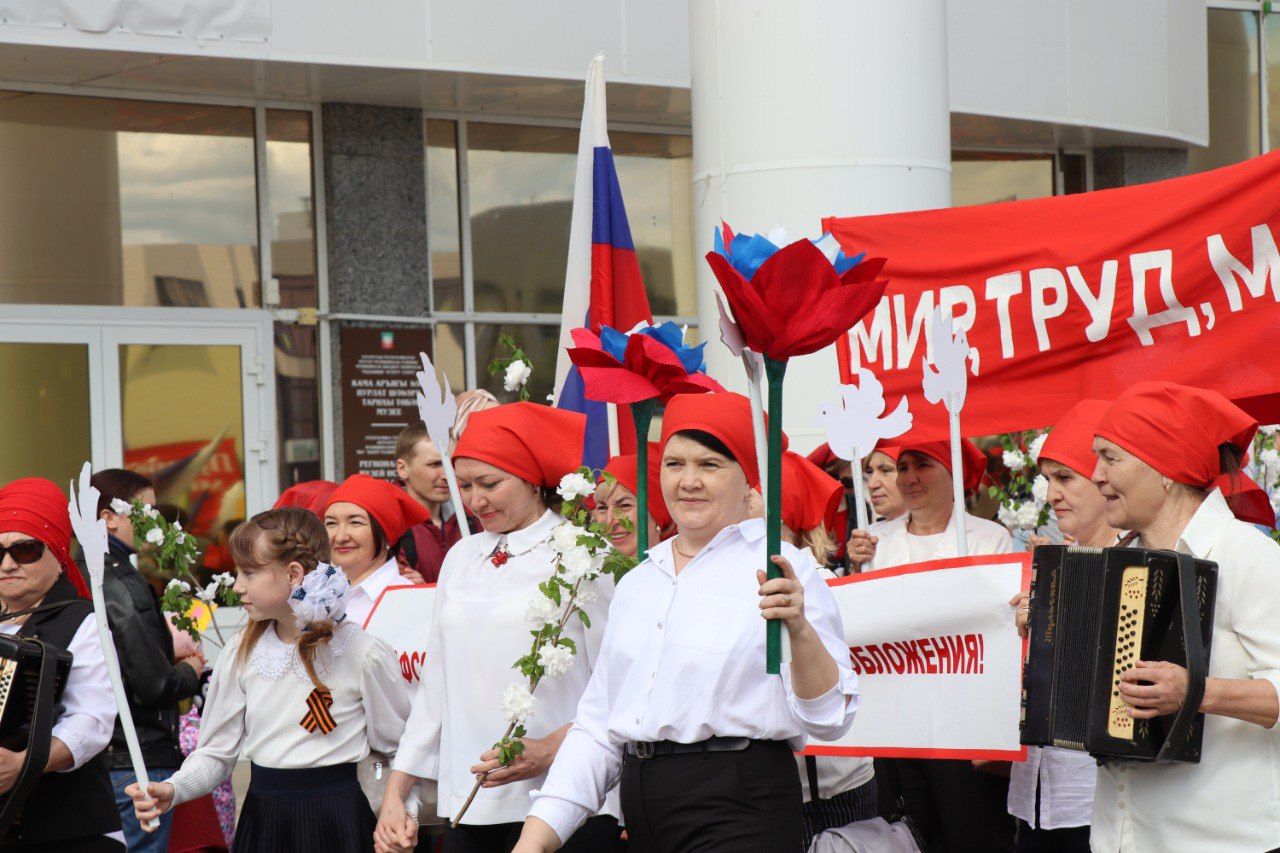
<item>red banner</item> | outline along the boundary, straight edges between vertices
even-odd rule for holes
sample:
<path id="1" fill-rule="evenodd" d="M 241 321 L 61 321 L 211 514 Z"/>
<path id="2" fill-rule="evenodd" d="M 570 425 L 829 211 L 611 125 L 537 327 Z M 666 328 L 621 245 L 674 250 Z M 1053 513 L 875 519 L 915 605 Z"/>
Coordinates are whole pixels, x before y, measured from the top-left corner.
<path id="1" fill-rule="evenodd" d="M 847 251 L 889 258 L 884 270 L 891 283 L 878 307 L 837 343 L 842 381 L 848 383 L 857 365 L 875 370 L 891 403 L 907 394 L 915 417 L 913 433 L 926 440 L 948 437 L 944 407 L 927 403 L 921 393 L 922 360 L 932 346 L 929 317 L 936 305 L 950 310 L 976 352 L 962 421 L 965 434 L 982 435 L 1048 425 L 1081 397 L 1111 399 L 1133 382 L 1156 377 L 1218 390 L 1268 424 L 1280 420 L 1280 258 L 1275 235 L 1280 226 L 1280 151 L 1225 168 L 1163 182 L 1075 195 L 988 205 L 822 221 Z"/>

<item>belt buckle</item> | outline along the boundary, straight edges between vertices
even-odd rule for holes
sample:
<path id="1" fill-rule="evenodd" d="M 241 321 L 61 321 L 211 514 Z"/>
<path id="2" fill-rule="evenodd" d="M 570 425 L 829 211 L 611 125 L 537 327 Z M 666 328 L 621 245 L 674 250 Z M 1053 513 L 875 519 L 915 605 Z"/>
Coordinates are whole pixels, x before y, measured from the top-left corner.
<path id="1" fill-rule="evenodd" d="M 636 742 L 635 747 L 635 753 L 636 757 L 643 760 L 652 758 L 654 754 L 654 748 L 652 742 Z"/>

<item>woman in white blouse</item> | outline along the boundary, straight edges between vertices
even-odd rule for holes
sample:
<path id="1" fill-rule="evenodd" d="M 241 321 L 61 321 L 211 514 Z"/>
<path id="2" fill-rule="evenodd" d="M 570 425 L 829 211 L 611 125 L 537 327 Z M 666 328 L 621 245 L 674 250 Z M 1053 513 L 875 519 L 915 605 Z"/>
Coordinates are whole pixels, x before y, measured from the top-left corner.
<path id="1" fill-rule="evenodd" d="M 378 840 L 382 850 L 411 848 L 416 827 L 405 816 L 400 802 L 419 779 L 438 779 L 438 816 L 451 819 L 459 813 L 480 776 L 484 783 L 457 826 L 445 828 L 444 848 L 446 852 L 511 850 L 531 805 L 530 792 L 540 786 L 567 732 L 577 704 L 597 661 L 613 584 L 599 583 L 599 599 L 585 604 L 591 627 L 573 619 L 563 632 L 577 647 L 572 670 L 559 677 L 544 679 L 536 689 L 536 712 L 528 721 L 523 753 L 503 768 L 493 745 L 509 725 L 501 710 L 504 690 L 521 678 L 513 663 L 530 650 L 530 624 L 526 620 L 527 606 L 558 564 L 548 538 L 563 519 L 550 508 L 557 483 L 580 465 L 585 429 L 585 416 L 532 403 L 515 403 L 473 413 L 453 453 L 461 496 L 483 530 L 454 544 L 442 565 L 421 681 L 389 783 L 383 811 L 384 824 L 403 828 Z M 618 843 L 617 807 L 597 803 L 570 845 L 580 851 L 607 850 Z"/>
<path id="2" fill-rule="evenodd" d="M 55 850 L 70 853 L 118 853 L 126 848 L 103 751 L 109 745 L 117 712 L 86 586 L 68 551 L 72 535 L 66 497 L 51 481 L 25 477 L 0 489 L 0 633 L 33 637 L 53 647 L 70 651 L 73 659 L 52 730 L 45 767 L 33 768 L 40 776 L 2 840 L 4 850 Z M 0 747 L 0 794 L 10 793 L 18 779 L 27 752 Z"/>
<path id="3" fill-rule="evenodd" d="M 1093 477 L 1105 498 L 1108 525 L 1138 534 L 1136 547 L 1176 550 L 1217 563 L 1218 573 L 1208 677 L 1199 710 L 1205 714 L 1202 752 L 1199 764 L 1163 765 L 1114 760 L 1099 766 L 1091 838 L 1093 851 L 1159 851 L 1197 853 L 1270 850 L 1280 847 L 1280 729 L 1276 728 L 1280 682 L 1280 546 L 1249 524 L 1237 520 L 1213 480 L 1235 473 L 1257 427 L 1251 418 L 1216 392 L 1161 382 L 1143 382 L 1120 395 L 1099 422 L 1094 448 L 1100 458 Z M 1142 661 L 1122 675 L 1121 695 L 1136 719 L 1175 714 L 1187 696 L 1187 671 L 1169 662 Z"/>
<path id="4" fill-rule="evenodd" d="M 1015 845 L 1019 853 L 1054 850 L 1064 853 L 1088 853 L 1090 823 L 1097 770 L 1095 761 L 1088 753 L 1049 746 L 1041 747 L 1028 747 L 1026 760 L 1012 764 L 1008 808 L 1018 821 Z M 1110 403 L 1102 400 L 1082 400 L 1065 413 L 1047 436 L 1038 458 L 1039 469 L 1048 482 L 1047 499 L 1067 543 L 1102 549 L 1116 544 L 1118 532 L 1106 523 L 1106 499 L 1090 478 L 1098 460 L 1092 450 L 1094 431 Z M 1029 614 L 1029 594 L 1023 592 L 1010 602 L 1016 609 L 1016 621 L 1020 634 L 1026 637 Z"/>
<path id="5" fill-rule="evenodd" d="M 619 583 L 595 671 L 549 776 L 538 792 L 516 851 L 528 853 L 556 850 L 619 783 L 630 847 L 634 851 L 799 851 L 802 843 L 801 794 L 793 756 L 809 735 L 836 738 L 851 725 L 858 691 L 835 602 L 807 553 L 785 544 L 777 561 L 785 577 L 765 582 L 765 524 L 749 515 L 749 495 L 758 479 L 747 399 L 732 393 L 674 396 L 663 416 L 661 488 L 679 534 L 649 549 L 648 557 Z M 765 674 L 765 623 L 769 619 L 782 619 L 790 635 L 792 659 L 778 678 Z"/>
<path id="6" fill-rule="evenodd" d="M 322 517 L 330 541 L 332 562 L 344 570 L 352 586 L 346 614 L 355 624 L 363 626 L 382 593 L 389 587 L 422 582 L 422 576 L 411 568 L 402 567 L 396 558 L 396 548 L 405 531 L 427 519 L 428 511 L 403 489 L 389 482 L 358 473 L 346 479 L 330 496 Z"/>
<path id="7" fill-rule="evenodd" d="M 237 825 L 233 848 L 239 853 L 312 853 L 319 850 L 372 851 L 375 818 L 357 777 L 357 764 L 372 752 L 394 754 L 409 710 L 409 696 L 394 651 L 343 616 L 349 586 L 341 571 L 321 562 L 328 552 L 328 537 L 313 513 L 297 507 L 266 511 L 235 528 L 227 544 L 237 569 L 235 589 L 251 622 L 227 644 L 216 665 L 205 703 L 198 746 L 167 781 L 150 783 L 145 795 L 136 783 L 127 788 L 142 826 L 175 806 L 206 795 L 230 776 L 241 757 L 250 761 L 251 779 Z"/>

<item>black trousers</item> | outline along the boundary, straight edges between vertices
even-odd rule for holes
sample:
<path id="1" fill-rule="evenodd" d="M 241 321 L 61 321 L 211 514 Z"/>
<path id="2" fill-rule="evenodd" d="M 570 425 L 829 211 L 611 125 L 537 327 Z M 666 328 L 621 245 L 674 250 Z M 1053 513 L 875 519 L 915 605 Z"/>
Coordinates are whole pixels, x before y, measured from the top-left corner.
<path id="1" fill-rule="evenodd" d="M 1017 819 L 1015 850 L 1019 853 L 1090 853 L 1090 826 L 1086 826 L 1054 829 L 1035 829 L 1023 820 Z"/>
<path id="2" fill-rule="evenodd" d="M 621 774 L 621 802 L 632 853 L 799 853 L 803 848 L 802 794 L 793 754 L 788 744 L 780 741 L 756 742 L 743 751 L 660 756 L 643 760 L 627 755 Z"/>
<path id="3" fill-rule="evenodd" d="M 513 849 L 521 834 L 523 822 L 486 825 L 473 825 L 463 824 L 456 828 L 445 827 L 443 841 L 443 853 L 508 853 Z M 574 853 L 616 853 L 626 849 L 620 838 L 620 828 L 616 819 L 605 814 L 588 819 L 559 850 Z"/>
<path id="4" fill-rule="evenodd" d="M 1014 851 L 1014 818 L 1006 811 L 1009 780 L 975 769 L 969 761 L 929 759 L 875 759 L 876 775 L 879 785 L 882 817 L 893 815 L 899 801 L 926 842 L 928 853 L 969 853 L 973 851 Z"/>

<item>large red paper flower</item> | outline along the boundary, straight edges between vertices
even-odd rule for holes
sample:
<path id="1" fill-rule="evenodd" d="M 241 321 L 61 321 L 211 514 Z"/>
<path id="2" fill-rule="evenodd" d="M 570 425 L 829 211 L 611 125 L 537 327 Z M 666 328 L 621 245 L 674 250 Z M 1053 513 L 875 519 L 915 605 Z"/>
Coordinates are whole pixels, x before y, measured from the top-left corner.
<path id="1" fill-rule="evenodd" d="M 628 335 L 622 361 L 607 351 L 599 336 L 584 327 L 570 332 L 576 346 L 567 350 L 571 361 L 578 367 L 583 379 L 586 397 L 593 400 L 619 404 L 630 404 L 659 398 L 665 401 L 677 394 L 723 391 L 722 386 L 703 372 L 689 372 L 677 353 L 653 336 L 637 333 Z"/>
<path id="2" fill-rule="evenodd" d="M 878 303 L 889 281 L 878 277 L 886 261 L 882 257 L 863 260 L 839 275 L 826 255 L 807 238 L 790 244 L 771 254 L 747 280 L 728 256 L 714 250 L 705 257 L 719 282 L 748 347 L 778 362 L 792 357 L 812 353 L 833 343 Z"/>

